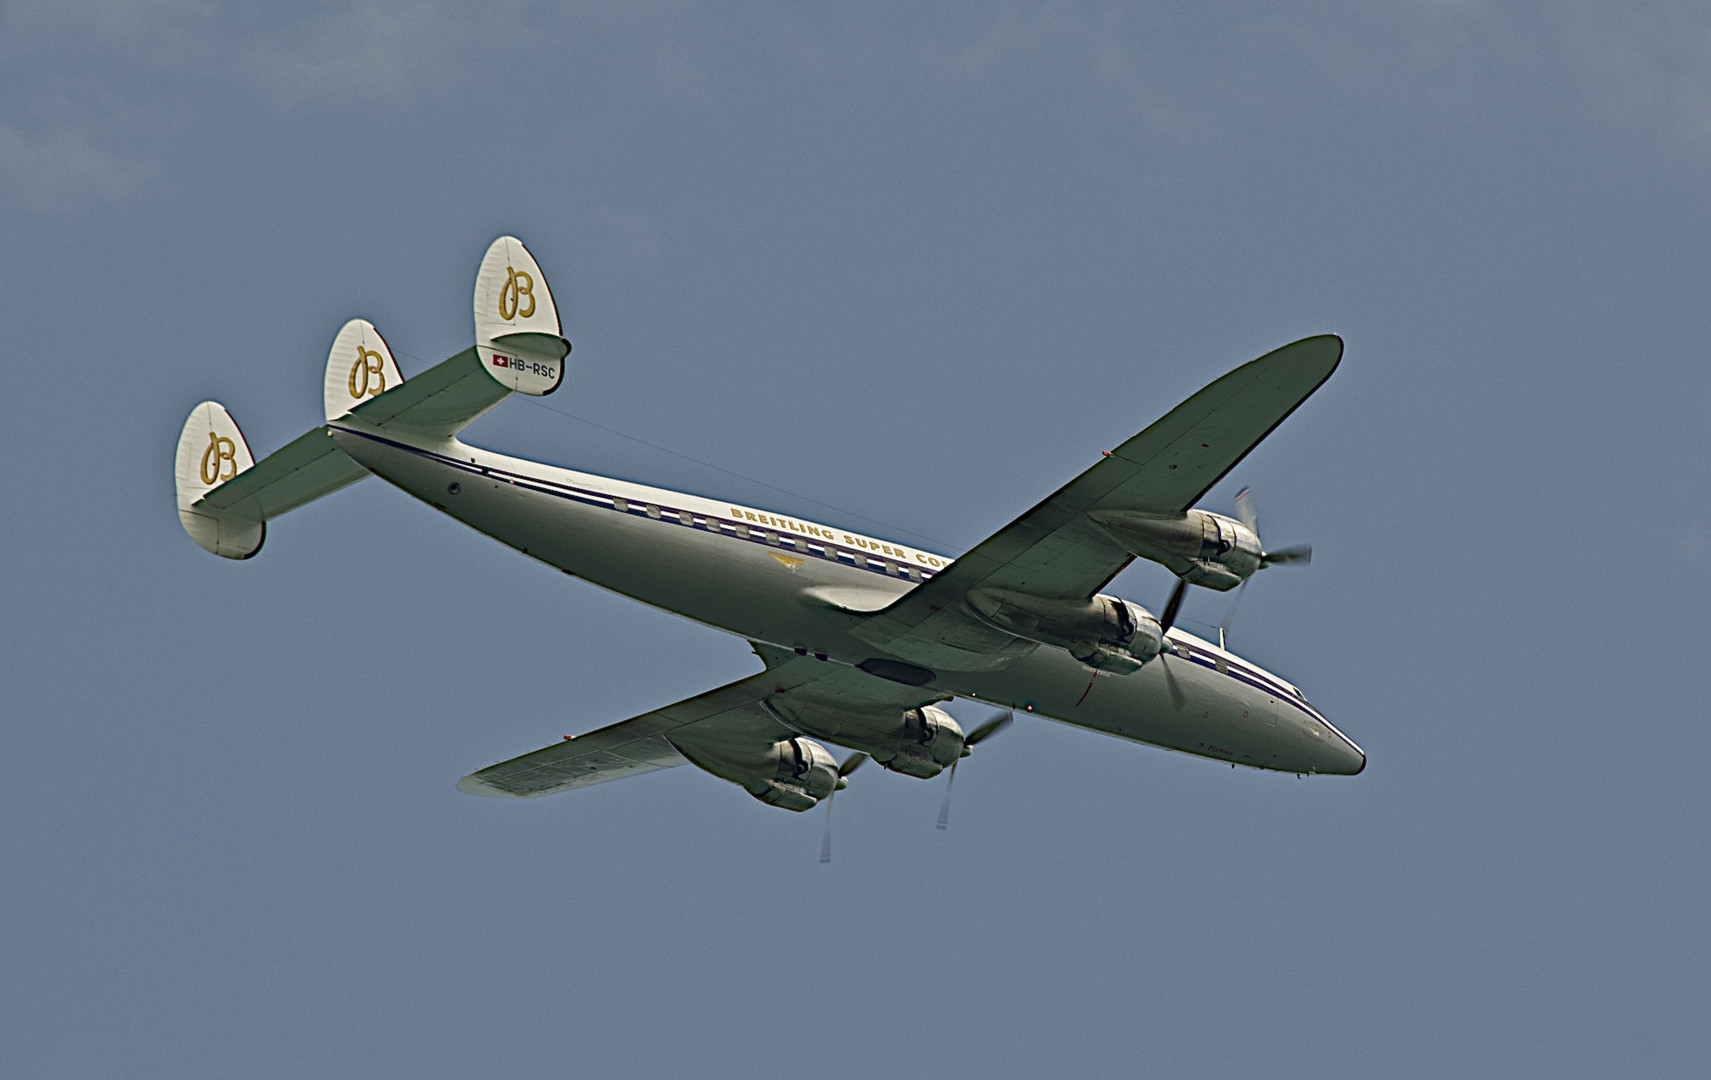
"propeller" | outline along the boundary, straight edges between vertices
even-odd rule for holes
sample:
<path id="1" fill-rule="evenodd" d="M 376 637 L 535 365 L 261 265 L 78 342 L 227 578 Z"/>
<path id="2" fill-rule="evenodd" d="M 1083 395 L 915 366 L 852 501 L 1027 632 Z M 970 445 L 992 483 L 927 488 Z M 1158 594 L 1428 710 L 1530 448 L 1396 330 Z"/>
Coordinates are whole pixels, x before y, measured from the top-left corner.
<path id="1" fill-rule="evenodd" d="M 1237 589 L 1231 604 L 1222 620 L 1218 625 L 1219 647 L 1225 649 L 1228 630 L 1233 623 L 1234 615 L 1239 607 L 1251 578 L 1244 580 Z"/>
<path id="2" fill-rule="evenodd" d="M 944 799 L 937 822 L 937 829 L 942 830 L 947 829 L 952 794 L 957 767 L 962 757 L 968 756 L 975 745 L 1010 725 L 1014 719 L 1012 711 L 1006 710 L 997 714 L 965 736 L 963 752 L 951 765 Z"/>
<path id="3" fill-rule="evenodd" d="M 1180 611 L 1188 586 L 1188 580 L 1178 577 L 1159 619 L 1161 638 L 1173 625 Z M 1165 639 L 1165 646 L 1160 652 L 1157 659 L 1164 672 L 1166 683 L 1174 705 L 1180 710 L 1186 702 L 1186 696 L 1178 685 L 1175 675 L 1166 661 L 1167 656 L 1172 654 L 1173 648 Z"/>
<path id="4" fill-rule="evenodd" d="M 1262 544 L 1259 568 L 1263 569 L 1269 566 L 1295 563 L 1310 564 L 1312 551 L 1311 545 L 1296 545 L 1272 551 L 1265 551 Z M 1238 520 L 1258 537 L 1257 517 L 1253 505 L 1250 489 L 1243 487 L 1234 498 Z"/>
<path id="5" fill-rule="evenodd" d="M 1168 631 L 1172 626 L 1179 613 L 1188 585 L 1187 579 L 1179 577 L 1159 618 L 1161 634 Z"/>
<path id="6" fill-rule="evenodd" d="M 1265 550 L 1262 543 L 1258 569 L 1263 569 L 1275 565 L 1298 564 L 1305 565 L 1311 562 L 1312 549 L 1310 545 L 1297 545 L 1278 549 L 1274 551 Z M 1250 489 L 1245 487 L 1235 495 L 1234 500 L 1237 517 L 1248 530 L 1258 537 L 1258 524 Z M 1243 580 L 1237 590 L 1230 606 L 1218 627 L 1220 648 L 1224 647 L 1229 629 L 1252 577 Z"/>
<path id="7" fill-rule="evenodd" d="M 868 760 L 868 754 L 857 751 L 845 760 L 838 770 L 837 779 L 833 789 L 826 799 L 827 810 L 820 859 L 821 864 L 829 863 L 831 859 L 831 814 L 836 792 L 847 785 L 847 777 Z"/>

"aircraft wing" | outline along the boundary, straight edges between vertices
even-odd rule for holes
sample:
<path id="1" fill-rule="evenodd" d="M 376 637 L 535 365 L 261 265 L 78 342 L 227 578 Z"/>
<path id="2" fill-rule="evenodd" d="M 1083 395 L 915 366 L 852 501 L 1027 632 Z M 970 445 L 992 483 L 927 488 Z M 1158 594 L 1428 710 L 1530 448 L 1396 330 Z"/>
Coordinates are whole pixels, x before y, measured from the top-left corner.
<path id="1" fill-rule="evenodd" d="M 462 778 L 456 787 L 465 793 L 491 796 L 532 797 L 575 789 L 686 763 L 672 739 L 693 741 L 695 749 L 714 747 L 735 752 L 751 747 L 757 751 L 799 733 L 782 723 L 767 703 L 786 695 L 794 701 L 866 712 L 898 712 L 943 699 L 944 695 L 883 680 L 844 665 L 793 656 L 767 670 L 688 699 L 494 765 Z"/>
<path id="2" fill-rule="evenodd" d="M 1168 515 L 1189 509 L 1328 378 L 1339 363 L 1344 343 L 1334 335 L 1320 335 L 1289 344 L 1219 378 L 930 579 L 853 629 L 855 636 L 902 657 L 932 667 L 971 670 L 1006 663 L 1005 643 L 1015 640 L 967 615 L 963 597 L 974 588 L 997 588 L 1057 599 L 1087 599 L 1106 584 L 1135 557 L 1086 517 L 1090 510 L 1126 510 Z"/>

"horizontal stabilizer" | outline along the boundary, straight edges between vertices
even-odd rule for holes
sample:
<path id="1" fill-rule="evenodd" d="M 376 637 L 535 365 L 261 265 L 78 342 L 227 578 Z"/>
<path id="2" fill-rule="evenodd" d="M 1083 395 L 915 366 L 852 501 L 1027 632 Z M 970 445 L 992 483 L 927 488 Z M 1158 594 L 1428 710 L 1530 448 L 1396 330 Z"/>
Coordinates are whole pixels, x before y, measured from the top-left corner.
<path id="1" fill-rule="evenodd" d="M 323 377 L 326 425 L 314 429 L 257 463 L 229 413 L 218 402 L 203 402 L 192 411 L 179 440 L 175 468 L 178 508 L 186 531 L 202 548 L 231 559 L 249 558 L 260 550 L 267 520 L 352 483 L 369 473 L 333 443 L 332 425 L 381 431 L 430 442 L 447 441 L 514 391 L 540 396 L 552 392 L 561 382 L 570 345 L 562 335 L 556 306 L 539 265 L 518 239 L 504 235 L 491 244 L 478 271 L 474 296 L 475 345 L 406 382 L 385 340 L 369 321 L 352 318 L 335 335 Z"/>
<path id="2" fill-rule="evenodd" d="M 367 471 L 336 447 L 327 428 L 317 427 L 210 492 L 193 509 L 237 514 L 265 521 L 326 495 L 368 475 Z"/>
<path id="3" fill-rule="evenodd" d="M 358 420 L 371 427 L 428 438 L 449 438 L 509 396 L 512 391 L 488 375 L 477 349 L 470 348 L 393 388 L 354 407 L 341 421 Z"/>

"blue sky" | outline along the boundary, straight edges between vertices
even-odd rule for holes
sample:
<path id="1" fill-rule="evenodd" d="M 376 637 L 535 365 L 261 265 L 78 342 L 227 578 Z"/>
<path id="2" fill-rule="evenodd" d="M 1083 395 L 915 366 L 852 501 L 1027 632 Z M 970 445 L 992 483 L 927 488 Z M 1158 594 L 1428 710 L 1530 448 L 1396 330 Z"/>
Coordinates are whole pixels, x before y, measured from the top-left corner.
<path id="1" fill-rule="evenodd" d="M 1711 166 L 1711 21 L 1696 4 L 1480 3 L 862 5 L 316 3 L 291 14 L 189 0 L 56 2 L 0 6 L 0 305 L 14 377 L 5 401 L 9 642 L 0 890 L 0 1069 L 26 1076 L 754 1075 L 755 1070 L 963 1075 L 1702 1076 L 1711 1061 L 1703 992 L 1711 967 L 1702 659 L 1711 612 L 1706 272 Z M 370 480 L 279 520 L 253 562 L 215 560 L 181 534 L 169 461 L 183 415 L 207 396 L 226 403 L 262 454 L 316 422 L 325 349 L 346 318 L 374 320 L 410 375 L 469 344 L 469 288 L 489 240 L 523 236 L 548 274 L 576 352 L 552 399 L 508 402 L 467 434 L 501 451 L 767 507 L 957 553 L 1227 369 L 1307 333 L 1340 332 L 1349 346 L 1338 375 L 1205 500 L 1216 511 L 1249 484 L 1271 543 L 1313 542 L 1315 563 L 1254 582 L 1231 645 L 1293 681 L 1370 754 L 1362 777 L 1307 780 L 1224 768 L 1033 718 L 986 745 L 962 772 L 951 829 L 932 828 L 942 787 L 866 770 L 839 802 L 836 862 L 817 864 L 820 816 L 781 814 L 690 768 L 522 805 L 466 798 L 451 787 L 467 771 L 754 671 L 744 643 L 566 580 Z M 1115 591 L 1158 608 L 1169 575 L 1141 565 Z M 1190 630 L 1219 621 L 1226 598 L 1202 593 L 1185 610 Z"/>

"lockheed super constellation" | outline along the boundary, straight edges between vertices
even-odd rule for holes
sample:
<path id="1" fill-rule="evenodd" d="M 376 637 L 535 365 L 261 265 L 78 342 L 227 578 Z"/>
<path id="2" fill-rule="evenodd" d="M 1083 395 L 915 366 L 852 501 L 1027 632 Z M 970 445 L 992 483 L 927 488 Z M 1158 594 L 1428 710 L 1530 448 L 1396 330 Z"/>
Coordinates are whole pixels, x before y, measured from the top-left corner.
<path id="1" fill-rule="evenodd" d="M 1243 497 L 1235 519 L 1194 507 L 1196 502 L 1331 375 L 1342 356 L 1342 340 L 1328 334 L 1291 343 L 1220 377 L 968 552 L 955 559 L 804 519 L 530 462 L 463 443 L 458 432 L 511 394 L 548 395 L 561 384 L 570 350 L 543 273 L 521 241 L 505 236 L 492 243 L 476 275 L 474 346 L 406 382 L 382 336 L 367 321 L 351 320 L 335 336 L 325 374 L 325 423 L 257 463 L 227 410 L 211 400 L 193 408 L 176 449 L 179 517 L 192 539 L 215 555 L 244 560 L 261 550 L 269 519 L 372 474 L 526 555 L 618 593 L 748 639 L 765 670 L 704 693 L 479 770 L 457 784 L 468 793 L 531 798 L 691 762 L 771 805 L 802 812 L 829 798 L 863 760 L 921 779 L 951 768 L 1017 708 L 1111 735 L 1231 763 L 1300 774 L 1355 774 L 1366 765 L 1362 750 L 1321 715 L 1290 682 L 1173 625 L 1189 584 L 1227 591 L 1268 565 L 1305 559 L 1305 549 L 1265 550 Z M 1137 556 L 1164 564 L 1179 580 L 1160 614 L 1100 591 Z M 967 733 L 938 704 L 960 696 L 999 706 L 995 719 Z M 855 751 L 840 764 L 824 743 Z"/>

